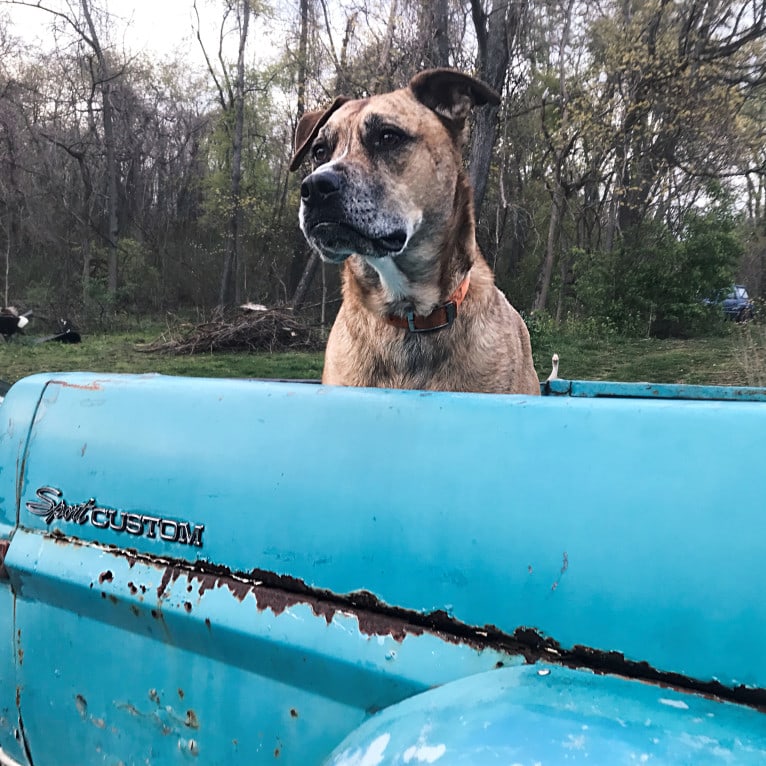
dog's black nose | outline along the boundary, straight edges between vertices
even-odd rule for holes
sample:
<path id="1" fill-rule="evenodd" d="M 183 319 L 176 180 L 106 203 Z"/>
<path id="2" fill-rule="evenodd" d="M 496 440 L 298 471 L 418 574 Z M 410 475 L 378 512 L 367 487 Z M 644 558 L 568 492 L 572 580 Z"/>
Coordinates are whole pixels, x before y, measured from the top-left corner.
<path id="1" fill-rule="evenodd" d="M 316 205 L 326 201 L 333 196 L 340 192 L 342 184 L 342 179 L 339 173 L 332 169 L 318 169 L 304 179 L 301 185 L 301 197 L 304 203 Z"/>

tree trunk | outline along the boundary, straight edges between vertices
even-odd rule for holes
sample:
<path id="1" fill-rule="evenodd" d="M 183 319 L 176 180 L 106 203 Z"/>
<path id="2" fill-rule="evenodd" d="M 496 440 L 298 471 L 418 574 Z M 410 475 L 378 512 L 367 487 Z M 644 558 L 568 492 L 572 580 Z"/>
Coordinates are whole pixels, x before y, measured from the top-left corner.
<path id="1" fill-rule="evenodd" d="M 376 79 L 377 91 L 381 92 L 385 90 L 389 90 L 392 86 L 390 75 L 390 56 L 398 15 L 398 0 L 392 0 L 385 35 L 380 50 L 378 62 L 378 74 Z"/>
<path id="2" fill-rule="evenodd" d="M 533 306 L 534 312 L 546 309 L 548 295 L 555 261 L 561 223 L 567 200 L 567 191 L 565 187 L 565 162 L 572 149 L 572 140 L 568 135 L 570 110 L 566 76 L 565 52 L 569 44 L 574 0 L 568 0 L 565 19 L 559 44 L 559 98 L 561 106 L 558 130 L 559 137 L 548 133 L 545 120 L 545 100 L 543 100 L 542 129 L 550 141 L 554 163 L 553 178 L 550 183 L 553 187 L 552 194 L 552 201 L 545 255 L 538 283 L 538 287 Z"/>
<path id="3" fill-rule="evenodd" d="M 300 120 L 305 111 L 305 95 L 306 87 L 308 39 L 309 13 L 309 0 L 300 0 L 300 25 L 298 60 L 297 87 L 297 99 L 296 122 Z"/>
<path id="4" fill-rule="evenodd" d="M 486 14 L 480 0 L 471 0 L 472 17 L 477 39 L 476 69 L 478 77 L 502 94 L 504 90 L 512 46 L 517 36 L 527 8 L 527 0 L 512 2 L 508 0 L 492 0 L 490 11 Z M 477 219 L 480 215 L 485 194 L 496 135 L 496 126 L 499 107 L 487 105 L 476 111 L 469 151 L 469 177 L 474 193 L 474 203 Z"/>
<path id="5" fill-rule="evenodd" d="M 101 81 L 98 85 L 102 96 L 102 113 L 107 184 L 106 197 L 108 226 L 107 231 L 108 258 L 107 281 L 107 292 L 111 303 L 114 303 L 118 281 L 118 250 L 119 230 L 118 207 L 118 182 L 115 146 L 113 107 L 111 95 L 112 73 L 103 51 L 91 14 L 90 0 L 80 0 L 90 37 L 87 41 L 93 50 L 98 62 L 99 69 L 98 73 Z"/>
<path id="6" fill-rule="evenodd" d="M 8 220 L 6 234 L 5 270 L 4 289 L 4 299 L 3 306 L 9 306 L 9 287 L 10 265 L 12 245 L 11 243 L 12 229 L 12 218 L 9 210 L 7 217 Z"/>
<path id="7" fill-rule="evenodd" d="M 286 280 L 288 288 L 292 295 L 290 305 L 294 308 L 301 306 L 309 286 L 304 284 L 312 260 L 305 261 L 305 246 L 302 234 L 297 234 Z M 309 0 L 301 0 L 300 12 L 299 56 L 298 61 L 297 84 L 298 95 L 296 113 L 296 125 L 305 111 L 305 96 L 308 65 L 308 35 L 310 19 L 309 14 Z"/>
<path id="8" fill-rule="evenodd" d="M 320 257 L 316 252 L 312 250 L 291 301 L 291 307 L 297 311 L 302 307 L 320 261 Z"/>
<path id="9" fill-rule="evenodd" d="M 241 218 L 241 183 L 245 88 L 245 71 L 244 60 L 249 26 L 250 6 L 249 0 L 244 0 L 241 6 L 243 14 L 240 29 L 238 56 L 234 89 L 234 129 L 232 139 L 232 152 L 230 178 L 230 201 L 231 209 L 228 226 L 229 234 L 220 287 L 218 306 L 220 311 L 241 300 L 238 276 Z"/>
<path id="10" fill-rule="evenodd" d="M 533 305 L 533 311 L 545 310 L 555 259 L 557 242 L 566 199 L 563 188 L 560 184 L 555 187 L 554 191 L 548 230 L 545 254 L 536 296 Z"/>

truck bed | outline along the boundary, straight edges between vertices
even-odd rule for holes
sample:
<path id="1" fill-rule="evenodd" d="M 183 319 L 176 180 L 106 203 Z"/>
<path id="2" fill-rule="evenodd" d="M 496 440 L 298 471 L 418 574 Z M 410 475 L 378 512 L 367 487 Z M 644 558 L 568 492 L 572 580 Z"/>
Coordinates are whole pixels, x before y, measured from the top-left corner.
<path id="1" fill-rule="evenodd" d="M 386 764 L 390 763 L 649 764 L 766 763 L 766 607 L 761 597 L 766 396 L 765 390 L 552 381 L 538 397 L 350 389 L 307 384 L 82 374 L 37 375 L 15 384 L 0 407 L 0 616 L 0 762 L 47 766 L 106 764 Z"/>

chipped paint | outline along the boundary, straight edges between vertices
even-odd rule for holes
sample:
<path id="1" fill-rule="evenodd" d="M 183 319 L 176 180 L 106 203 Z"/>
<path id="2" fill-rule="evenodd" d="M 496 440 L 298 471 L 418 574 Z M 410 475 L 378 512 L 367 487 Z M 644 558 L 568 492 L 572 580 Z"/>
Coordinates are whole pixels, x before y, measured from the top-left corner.
<path id="1" fill-rule="evenodd" d="M 386 749 L 391 738 L 390 734 L 385 734 L 381 735 L 371 742 L 364 752 L 360 749 L 343 753 L 336 762 L 336 766 L 378 766 L 383 760 Z"/>
<path id="2" fill-rule="evenodd" d="M 127 554 L 116 547 L 87 543 L 113 556 L 150 566 L 161 571 L 160 582 L 156 589 L 157 607 L 150 610 L 151 616 L 165 626 L 161 608 L 175 582 L 186 579 L 185 592 L 196 592 L 200 600 L 208 591 L 226 589 L 240 603 L 252 596 L 257 611 L 270 610 L 276 617 L 299 605 L 309 605 L 313 614 L 331 625 L 336 614 L 355 617 L 361 634 L 371 637 L 391 637 L 400 644 L 408 636 L 419 636 L 428 633 L 446 642 L 466 645 L 480 651 L 488 648 L 512 656 L 521 656 L 528 664 L 539 662 L 623 677 L 746 705 L 766 712 L 766 689 L 745 686 L 729 687 L 715 680 L 707 681 L 657 669 L 647 663 L 626 658 L 622 653 L 578 645 L 568 648 L 532 627 L 520 626 L 509 634 L 492 625 L 473 626 L 457 620 L 444 610 L 422 613 L 389 605 L 364 590 L 342 595 L 309 586 L 298 578 L 259 569 L 244 573 L 202 561 L 192 563 L 132 551 Z M 56 543 L 83 546 L 85 542 L 58 534 L 54 536 Z M 563 552 L 559 578 L 570 568 L 569 555 Z M 185 600 L 180 607 L 191 613 L 191 602 Z M 131 594 L 135 595 L 136 585 L 132 582 L 126 584 Z M 208 617 L 204 623 L 210 631 L 214 627 Z M 110 593 L 109 600 L 116 604 L 119 600 Z"/>
<path id="3" fill-rule="evenodd" d="M 0 541 L 0 581 L 8 581 L 8 573 L 5 566 L 5 558 L 7 554 L 10 543 L 10 540 L 5 539 Z"/>
<path id="4" fill-rule="evenodd" d="M 54 379 L 50 381 L 50 385 L 56 385 L 65 388 L 87 391 L 101 391 L 103 388 L 103 383 L 108 381 L 95 380 L 90 383 L 82 384 L 75 383 L 69 380 L 64 380 Z"/>
<path id="5" fill-rule="evenodd" d="M 447 746 L 443 743 L 436 745 L 427 745 L 424 741 L 420 741 L 417 745 L 410 746 L 404 752 L 402 757 L 405 764 L 414 763 L 422 763 L 431 764 L 435 763 L 443 757 L 447 751 Z"/>

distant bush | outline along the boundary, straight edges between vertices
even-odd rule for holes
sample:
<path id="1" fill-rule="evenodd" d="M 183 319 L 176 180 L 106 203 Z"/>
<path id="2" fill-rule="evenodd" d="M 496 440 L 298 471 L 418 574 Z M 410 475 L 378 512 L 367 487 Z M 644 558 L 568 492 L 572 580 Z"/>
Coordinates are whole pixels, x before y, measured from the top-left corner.
<path id="1" fill-rule="evenodd" d="M 733 217 L 722 207 L 703 213 L 694 213 L 688 217 L 680 237 L 675 237 L 664 224 L 656 222 L 645 223 L 626 233 L 612 252 L 577 252 L 574 259 L 575 289 L 579 314 L 613 325 L 617 331 L 631 336 L 682 337 L 709 332 L 721 324 L 720 315 L 704 304 L 702 300 L 733 284 L 735 266 L 744 251 L 736 233 Z"/>

